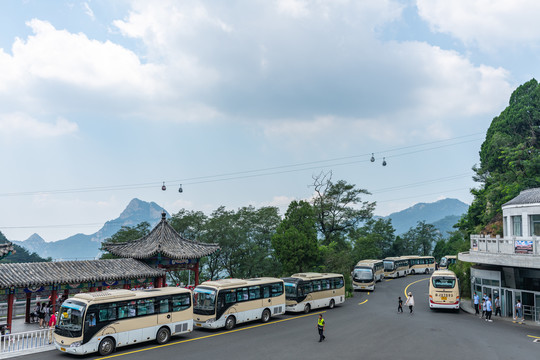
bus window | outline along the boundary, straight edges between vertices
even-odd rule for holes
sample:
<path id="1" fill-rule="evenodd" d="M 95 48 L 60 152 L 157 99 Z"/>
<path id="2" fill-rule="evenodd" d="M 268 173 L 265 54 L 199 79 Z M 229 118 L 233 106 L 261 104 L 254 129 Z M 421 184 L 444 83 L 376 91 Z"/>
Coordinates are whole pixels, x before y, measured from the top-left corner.
<path id="1" fill-rule="evenodd" d="M 450 289 L 454 288 L 456 280 L 456 278 L 454 277 L 446 277 L 442 276 L 440 277 L 433 277 L 432 283 L 435 288 L 445 288 Z"/>
<path id="2" fill-rule="evenodd" d="M 159 301 L 159 313 L 163 314 L 164 313 L 168 313 L 169 311 L 169 298 L 160 298 Z"/>
<path id="3" fill-rule="evenodd" d="M 264 286 L 263 289 L 263 298 L 269 298 L 270 296 L 270 287 L 268 286 Z"/>
<path id="4" fill-rule="evenodd" d="M 277 297 L 282 295 L 283 293 L 283 285 L 280 283 L 274 283 L 276 284 L 271 284 L 271 287 L 272 297 Z"/>
<path id="5" fill-rule="evenodd" d="M 172 296 L 172 311 L 175 312 L 184 310 L 189 308 L 190 306 L 190 295 L 188 294 L 178 294 L 180 295 L 176 295 Z"/>
<path id="6" fill-rule="evenodd" d="M 249 287 L 249 300 L 253 300 L 258 299 L 261 297 L 260 288 L 260 286 L 251 286 L 253 287 Z"/>

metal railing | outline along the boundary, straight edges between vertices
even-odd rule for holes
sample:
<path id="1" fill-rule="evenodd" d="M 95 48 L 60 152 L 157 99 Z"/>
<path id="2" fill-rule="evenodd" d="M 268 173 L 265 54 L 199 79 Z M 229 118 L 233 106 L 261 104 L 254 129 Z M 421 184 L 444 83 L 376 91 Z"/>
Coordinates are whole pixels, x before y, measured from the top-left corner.
<path id="1" fill-rule="evenodd" d="M 495 237 L 491 237 L 487 235 L 470 235 L 470 252 L 481 252 L 497 254 L 505 254 L 536 255 L 540 255 L 540 239 L 535 236 L 524 238 L 526 237 L 517 237 L 513 236 L 508 238 L 502 238 L 498 235 Z"/>
<path id="2" fill-rule="evenodd" d="M 52 333 L 53 329 L 46 328 L 27 332 L 8 334 L 1 336 L 0 345 L 0 355 L 7 353 L 36 349 L 47 346 L 53 343 Z"/>

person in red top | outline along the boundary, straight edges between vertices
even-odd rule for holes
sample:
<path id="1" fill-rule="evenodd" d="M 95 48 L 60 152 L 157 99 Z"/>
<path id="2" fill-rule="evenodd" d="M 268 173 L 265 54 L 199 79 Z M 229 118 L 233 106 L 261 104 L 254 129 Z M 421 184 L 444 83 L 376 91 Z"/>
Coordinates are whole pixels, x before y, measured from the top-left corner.
<path id="1" fill-rule="evenodd" d="M 49 344 L 51 344 L 53 340 L 53 334 L 55 327 L 56 323 L 56 319 L 57 313 L 53 312 L 50 317 L 49 320 L 48 324 L 49 330 Z"/>

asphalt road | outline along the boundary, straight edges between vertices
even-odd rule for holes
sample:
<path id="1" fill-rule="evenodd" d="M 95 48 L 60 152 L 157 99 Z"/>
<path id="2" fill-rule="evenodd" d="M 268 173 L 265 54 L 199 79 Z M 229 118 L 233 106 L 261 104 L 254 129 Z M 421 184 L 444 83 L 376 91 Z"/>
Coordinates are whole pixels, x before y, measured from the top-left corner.
<path id="1" fill-rule="evenodd" d="M 378 283 L 375 292 L 356 292 L 354 297 L 332 310 L 323 309 L 326 323 L 326 340 L 319 344 L 316 327 L 317 311 L 304 315 L 284 315 L 266 324 L 257 322 L 240 325 L 231 331 L 218 330 L 214 331 L 197 329 L 189 335 L 173 337 L 170 343 L 159 347 L 154 343 L 146 343 L 119 349 L 108 359 L 183 359 L 232 359 L 236 360 L 291 359 L 443 359 L 519 359 L 540 359 L 540 343 L 534 343 L 530 336 L 540 337 L 540 327 L 495 320 L 490 323 L 464 312 L 430 310 L 428 306 L 428 276 L 417 275 L 398 279 L 388 280 Z M 25 356 L 18 359 L 106 359 L 95 355 L 78 357 L 54 351 Z M 405 288 L 414 293 L 416 305 L 413 314 L 409 314 L 407 307 L 402 315 L 397 313 L 397 298 L 404 295 Z"/>

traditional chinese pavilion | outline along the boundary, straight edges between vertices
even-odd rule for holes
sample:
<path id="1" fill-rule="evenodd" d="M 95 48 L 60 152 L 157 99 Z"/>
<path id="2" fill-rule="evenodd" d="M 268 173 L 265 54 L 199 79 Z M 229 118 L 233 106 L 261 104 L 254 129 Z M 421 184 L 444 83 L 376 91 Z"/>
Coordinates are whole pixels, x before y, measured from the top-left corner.
<path id="1" fill-rule="evenodd" d="M 139 259 L 147 264 L 167 271 L 186 270 L 194 271 L 195 275 L 195 285 L 199 284 L 199 262 L 202 257 L 210 255 L 219 250 L 218 244 L 207 244 L 194 241 L 183 238 L 168 222 L 166 218 L 166 214 L 163 211 L 161 220 L 149 234 L 139 239 L 126 242 L 118 243 L 107 242 L 102 244 L 102 248 L 114 255 L 119 257 Z M 165 284 L 159 282 L 155 286 L 161 286 Z M 163 281 L 163 279 L 158 279 L 158 281 Z"/>
<path id="2" fill-rule="evenodd" d="M 12 243 L 8 242 L 9 243 L 0 244 L 0 260 L 9 255 L 13 253 L 15 253 L 15 251 Z"/>

